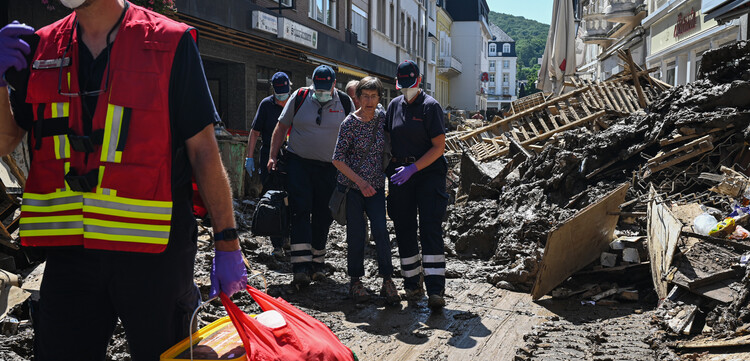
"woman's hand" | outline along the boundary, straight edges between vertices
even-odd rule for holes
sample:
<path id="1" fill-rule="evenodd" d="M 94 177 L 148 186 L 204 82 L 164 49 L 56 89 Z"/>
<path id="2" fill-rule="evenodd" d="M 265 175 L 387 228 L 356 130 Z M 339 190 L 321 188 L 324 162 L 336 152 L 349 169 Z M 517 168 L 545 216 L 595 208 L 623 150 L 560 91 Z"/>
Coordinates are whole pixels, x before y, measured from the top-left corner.
<path id="1" fill-rule="evenodd" d="M 363 180 L 361 183 L 357 183 L 357 185 L 361 192 L 365 197 L 370 197 L 375 195 L 376 194 L 376 190 L 367 182 Z"/>

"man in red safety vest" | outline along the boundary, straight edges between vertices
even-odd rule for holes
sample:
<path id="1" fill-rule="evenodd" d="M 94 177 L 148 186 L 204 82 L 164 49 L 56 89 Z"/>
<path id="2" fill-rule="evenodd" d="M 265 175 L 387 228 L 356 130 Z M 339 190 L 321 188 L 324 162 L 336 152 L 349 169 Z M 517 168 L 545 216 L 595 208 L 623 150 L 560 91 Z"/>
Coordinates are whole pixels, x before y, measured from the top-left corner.
<path id="1" fill-rule="evenodd" d="M 27 133 L 32 160 L 21 207 L 20 235 L 23 246 L 45 248 L 47 260 L 35 326 L 35 360 L 102 360 L 118 319 L 124 327 L 133 360 L 156 360 L 162 352 L 189 334 L 189 317 L 201 298 L 192 276 L 197 246 L 197 227 L 192 212 L 191 178 L 194 174 L 212 219 L 217 247 L 211 274 L 211 297 L 222 291 L 229 295 L 244 288 L 247 279 L 234 221 L 230 187 L 220 159 L 212 125 L 219 120 L 209 92 L 196 43 L 196 30 L 124 0 L 59 0 L 74 11 L 68 16 L 37 31 L 16 21 L 0 29 L 0 75 L 14 67 L 10 93 L 0 90 L 0 154 L 9 154 Z"/>

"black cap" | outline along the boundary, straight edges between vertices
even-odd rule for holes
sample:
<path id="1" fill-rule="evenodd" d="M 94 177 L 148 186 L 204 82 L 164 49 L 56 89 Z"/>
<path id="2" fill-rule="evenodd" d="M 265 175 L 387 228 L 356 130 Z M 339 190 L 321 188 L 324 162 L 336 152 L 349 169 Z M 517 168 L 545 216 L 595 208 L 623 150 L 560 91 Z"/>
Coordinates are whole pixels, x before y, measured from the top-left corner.
<path id="1" fill-rule="evenodd" d="M 397 69 L 397 80 L 396 89 L 409 88 L 414 88 L 418 86 L 418 79 L 420 75 L 419 69 L 417 65 L 414 61 L 410 60 L 406 60 L 400 64 Z"/>

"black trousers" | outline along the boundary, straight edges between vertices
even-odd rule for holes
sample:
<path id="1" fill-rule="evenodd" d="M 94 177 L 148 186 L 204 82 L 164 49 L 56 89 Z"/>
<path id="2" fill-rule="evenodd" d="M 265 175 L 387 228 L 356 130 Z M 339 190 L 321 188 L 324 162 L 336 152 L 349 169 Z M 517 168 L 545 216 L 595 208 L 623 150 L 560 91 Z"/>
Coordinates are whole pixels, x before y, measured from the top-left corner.
<path id="1" fill-rule="evenodd" d="M 445 266 L 444 243 L 442 236 L 442 223 L 449 197 L 446 191 L 446 179 L 447 167 L 445 159 L 441 157 L 428 167 L 416 173 L 405 183 L 399 186 L 389 181 L 389 194 L 387 198 L 387 204 L 388 214 L 393 221 L 401 262 L 401 272 L 404 278 L 404 289 L 416 289 L 419 285 L 419 276 L 423 273 L 427 294 L 438 294 L 442 295 L 445 287 Z M 401 164 L 391 164 L 388 170 L 389 178 Z"/>
<path id="2" fill-rule="evenodd" d="M 330 225 L 334 222 L 327 204 L 336 186 L 336 169 L 331 163 L 305 159 L 289 152 L 288 159 L 286 183 L 291 213 L 291 261 L 294 273 L 309 273 L 323 270 L 326 252 L 326 247 Z"/>
<path id="3" fill-rule="evenodd" d="M 107 347 L 119 317 L 124 326 L 131 356 L 134 361 L 149 361 L 158 360 L 161 353 L 188 336 L 190 329 L 190 316 L 200 301 L 200 295 L 193 281 L 194 262 L 197 248 L 194 240 L 171 241 L 166 251 L 160 254 L 145 254 L 91 250 L 75 247 L 48 249 L 47 261 L 40 292 L 40 303 L 35 326 L 35 357 L 37 361 L 56 360 L 104 360 Z"/>

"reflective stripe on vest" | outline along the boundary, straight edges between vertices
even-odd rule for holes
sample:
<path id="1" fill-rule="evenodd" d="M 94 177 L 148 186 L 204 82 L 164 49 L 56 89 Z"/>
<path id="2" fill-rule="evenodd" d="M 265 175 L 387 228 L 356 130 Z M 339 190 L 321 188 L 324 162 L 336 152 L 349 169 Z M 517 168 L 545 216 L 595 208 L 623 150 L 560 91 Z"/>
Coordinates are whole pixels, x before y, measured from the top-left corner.
<path id="1" fill-rule="evenodd" d="M 70 158 L 70 145 L 66 134 L 62 134 L 53 136 L 54 140 L 54 145 L 55 155 L 56 159 L 65 159 Z M 69 117 L 69 103 L 51 103 L 51 108 L 52 118 L 56 118 Z"/>
<path id="2" fill-rule="evenodd" d="M 19 225 L 19 235 L 23 237 L 46 236 L 60 236 L 83 235 L 83 216 L 80 212 L 83 202 L 83 194 L 78 192 L 65 191 L 47 194 L 37 194 L 25 193 L 22 204 L 21 209 L 25 216 L 20 218 Z"/>
<path id="3" fill-rule="evenodd" d="M 164 201 L 149 201 L 102 195 L 94 193 L 63 192 L 42 195 L 25 193 L 21 211 L 32 213 L 36 215 L 22 217 L 20 221 L 20 233 L 22 237 L 65 235 L 82 235 L 87 239 L 93 239 L 166 245 L 169 239 L 171 219 L 172 202 Z M 78 210 L 84 213 L 72 215 L 59 213 Z"/>
<path id="4" fill-rule="evenodd" d="M 121 163 L 123 145 L 121 141 L 121 133 L 123 129 L 123 120 L 129 118 L 130 109 L 108 103 L 105 129 L 100 159 L 102 162 Z"/>

